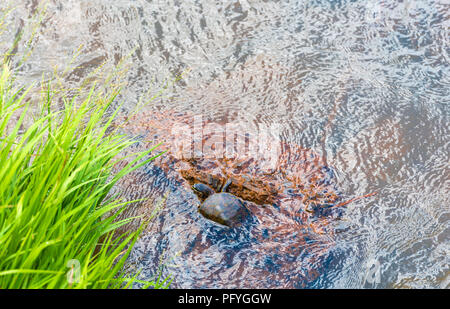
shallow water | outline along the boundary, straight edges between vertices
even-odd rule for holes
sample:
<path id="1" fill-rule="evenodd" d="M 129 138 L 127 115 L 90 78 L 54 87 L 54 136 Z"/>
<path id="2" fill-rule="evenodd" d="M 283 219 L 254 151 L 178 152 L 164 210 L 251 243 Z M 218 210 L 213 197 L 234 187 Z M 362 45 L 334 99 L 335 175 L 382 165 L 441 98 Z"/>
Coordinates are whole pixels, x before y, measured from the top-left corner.
<path id="1" fill-rule="evenodd" d="M 20 71 L 22 81 L 38 81 L 43 72 L 51 72 L 56 65 L 61 72 L 79 45 L 82 51 L 64 81 L 69 87 L 80 84 L 95 67 L 105 61 L 114 64 L 135 49 L 127 61 L 126 85 L 120 99 L 124 101 L 123 116 L 133 110 L 144 95 L 150 97 L 166 84 L 170 85 L 141 112 L 140 122 L 146 123 L 148 115 L 188 111 L 216 123 L 236 122 L 251 127 L 279 125 L 277 135 L 284 142 L 310 149 L 324 158 L 333 173 L 333 182 L 343 196 L 350 198 L 376 192 L 376 196 L 349 203 L 339 221 L 347 227 L 332 237 L 300 236 L 293 225 L 284 227 L 284 239 L 264 240 L 265 231 L 259 224 L 250 224 L 238 230 L 225 232 L 221 227 L 206 221 L 196 212 L 197 198 L 176 179 L 173 173 L 150 164 L 115 188 L 126 198 L 148 197 L 158 202 L 167 193 L 167 199 L 158 216 L 150 223 L 129 259 L 129 269 L 143 269 L 140 279 L 152 278 L 159 268 L 164 275 L 174 275 L 173 287 L 312 287 L 316 288 L 401 287 L 449 288 L 449 245 L 449 109 L 450 97 L 448 28 L 450 11 L 448 1 L 251 1 L 126 1 L 90 0 L 86 1 L 49 1 L 46 17 L 33 42 L 34 51 Z M 24 26 L 38 7 L 38 1 L 16 1 L 17 10 L 11 18 L 14 26 L 5 33 L 3 43 L 11 41 L 22 28 L 25 32 L 16 52 L 24 53 L 31 29 Z M 264 215 L 272 229 L 283 221 L 275 207 Z M 152 205 L 137 207 L 136 212 L 151 211 Z M 184 75 L 180 81 L 173 81 L 180 74 Z"/>

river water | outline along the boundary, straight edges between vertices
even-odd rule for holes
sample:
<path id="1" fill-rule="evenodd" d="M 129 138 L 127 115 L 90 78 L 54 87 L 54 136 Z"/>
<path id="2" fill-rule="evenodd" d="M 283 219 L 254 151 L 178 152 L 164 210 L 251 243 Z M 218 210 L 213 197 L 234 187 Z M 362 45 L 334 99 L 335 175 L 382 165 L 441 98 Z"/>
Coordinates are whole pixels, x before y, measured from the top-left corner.
<path id="1" fill-rule="evenodd" d="M 204 221 L 193 206 L 199 204 L 194 194 L 157 166 L 150 164 L 119 185 L 114 191 L 127 199 L 150 198 L 153 202 L 139 207 L 139 212 L 149 211 L 166 195 L 162 208 L 143 233 L 130 256 L 127 270 L 142 270 L 139 279 L 150 279 L 159 274 L 174 276 L 172 287 L 365 288 L 450 288 L 449 113 L 450 94 L 449 63 L 449 35 L 450 5 L 447 0 L 313 1 L 287 0 L 283 1 L 255 0 L 226 1 L 100 0 L 58 1 L 47 1 L 47 12 L 32 41 L 33 52 L 20 68 L 20 77 L 24 82 L 39 81 L 44 73 L 63 70 L 77 49 L 81 51 L 62 82 L 70 86 L 80 85 L 102 63 L 110 67 L 125 57 L 124 87 L 120 99 L 124 103 L 121 116 L 129 115 L 146 98 L 155 97 L 135 115 L 137 121 L 128 130 L 141 129 L 140 134 L 151 134 L 151 127 L 144 127 L 152 116 L 187 112 L 218 123 L 232 121 L 252 125 L 277 125 L 277 137 L 284 142 L 310 150 L 322 157 L 333 172 L 333 180 L 340 193 L 350 198 L 377 192 L 374 196 L 348 204 L 338 220 L 347 227 L 328 241 L 300 237 L 294 229 L 283 239 L 264 241 L 264 229 L 247 227 L 225 232 L 221 227 Z M 15 52 L 25 54 L 33 29 L 32 24 L 41 7 L 38 0 L 10 1 L 16 8 L 9 18 L 12 24 L 3 35 L 2 48 L 11 43 L 21 29 L 25 32 Z M 265 214 L 277 226 L 277 215 Z"/>

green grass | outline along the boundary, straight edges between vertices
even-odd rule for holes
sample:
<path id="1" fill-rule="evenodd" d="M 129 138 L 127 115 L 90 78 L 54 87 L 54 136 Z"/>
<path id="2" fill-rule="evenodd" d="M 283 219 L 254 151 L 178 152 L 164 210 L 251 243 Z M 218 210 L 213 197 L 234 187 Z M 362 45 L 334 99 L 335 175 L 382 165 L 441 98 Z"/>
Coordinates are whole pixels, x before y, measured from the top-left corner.
<path id="1" fill-rule="evenodd" d="M 123 169 L 113 173 L 114 165 L 121 160 L 118 156 L 135 142 L 128 137 L 117 133 L 110 127 L 118 111 L 108 116 L 112 103 L 117 95 L 116 91 L 107 96 L 92 89 L 89 94 L 68 99 L 63 96 L 58 109 L 55 93 L 50 86 L 36 89 L 43 94 L 38 104 L 28 99 L 30 93 L 35 93 L 36 88 L 14 89 L 12 74 L 5 64 L 1 69 L 0 86 L 0 288 L 127 288 L 136 280 L 136 276 L 129 278 L 120 272 L 132 246 L 143 228 L 120 235 L 115 230 L 133 218 L 117 221 L 115 217 L 127 207 L 132 207 L 131 202 L 122 202 L 109 196 L 108 192 L 119 179 L 153 159 L 150 154 L 153 149 L 135 153 Z M 154 282 L 146 282 L 143 286 L 167 287 L 170 282 L 159 279 Z M 29 121 L 32 114 L 34 121 Z"/>

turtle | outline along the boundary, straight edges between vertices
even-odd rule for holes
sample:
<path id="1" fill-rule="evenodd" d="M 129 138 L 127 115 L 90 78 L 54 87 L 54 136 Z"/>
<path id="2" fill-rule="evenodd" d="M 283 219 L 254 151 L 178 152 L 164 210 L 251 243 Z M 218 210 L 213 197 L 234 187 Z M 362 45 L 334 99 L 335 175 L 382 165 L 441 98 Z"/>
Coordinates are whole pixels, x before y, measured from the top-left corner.
<path id="1" fill-rule="evenodd" d="M 210 187 L 202 183 L 197 183 L 192 186 L 192 188 L 196 194 L 205 199 L 199 208 L 199 212 L 206 218 L 215 222 L 232 228 L 241 225 L 250 214 L 244 203 L 236 196 L 230 193 L 226 192 L 232 181 L 229 179 L 218 194 Z"/>

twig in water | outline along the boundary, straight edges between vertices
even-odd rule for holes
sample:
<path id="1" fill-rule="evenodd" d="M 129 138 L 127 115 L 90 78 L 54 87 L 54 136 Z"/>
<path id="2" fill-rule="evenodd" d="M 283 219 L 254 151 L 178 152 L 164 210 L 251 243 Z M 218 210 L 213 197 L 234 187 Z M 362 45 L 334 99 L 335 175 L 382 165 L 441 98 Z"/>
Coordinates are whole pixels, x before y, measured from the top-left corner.
<path id="1" fill-rule="evenodd" d="M 343 202 L 329 208 L 330 209 L 331 209 L 344 206 L 354 201 L 365 198 L 372 196 L 377 194 L 379 192 L 374 192 L 358 197 L 356 197 L 347 201 Z"/>

